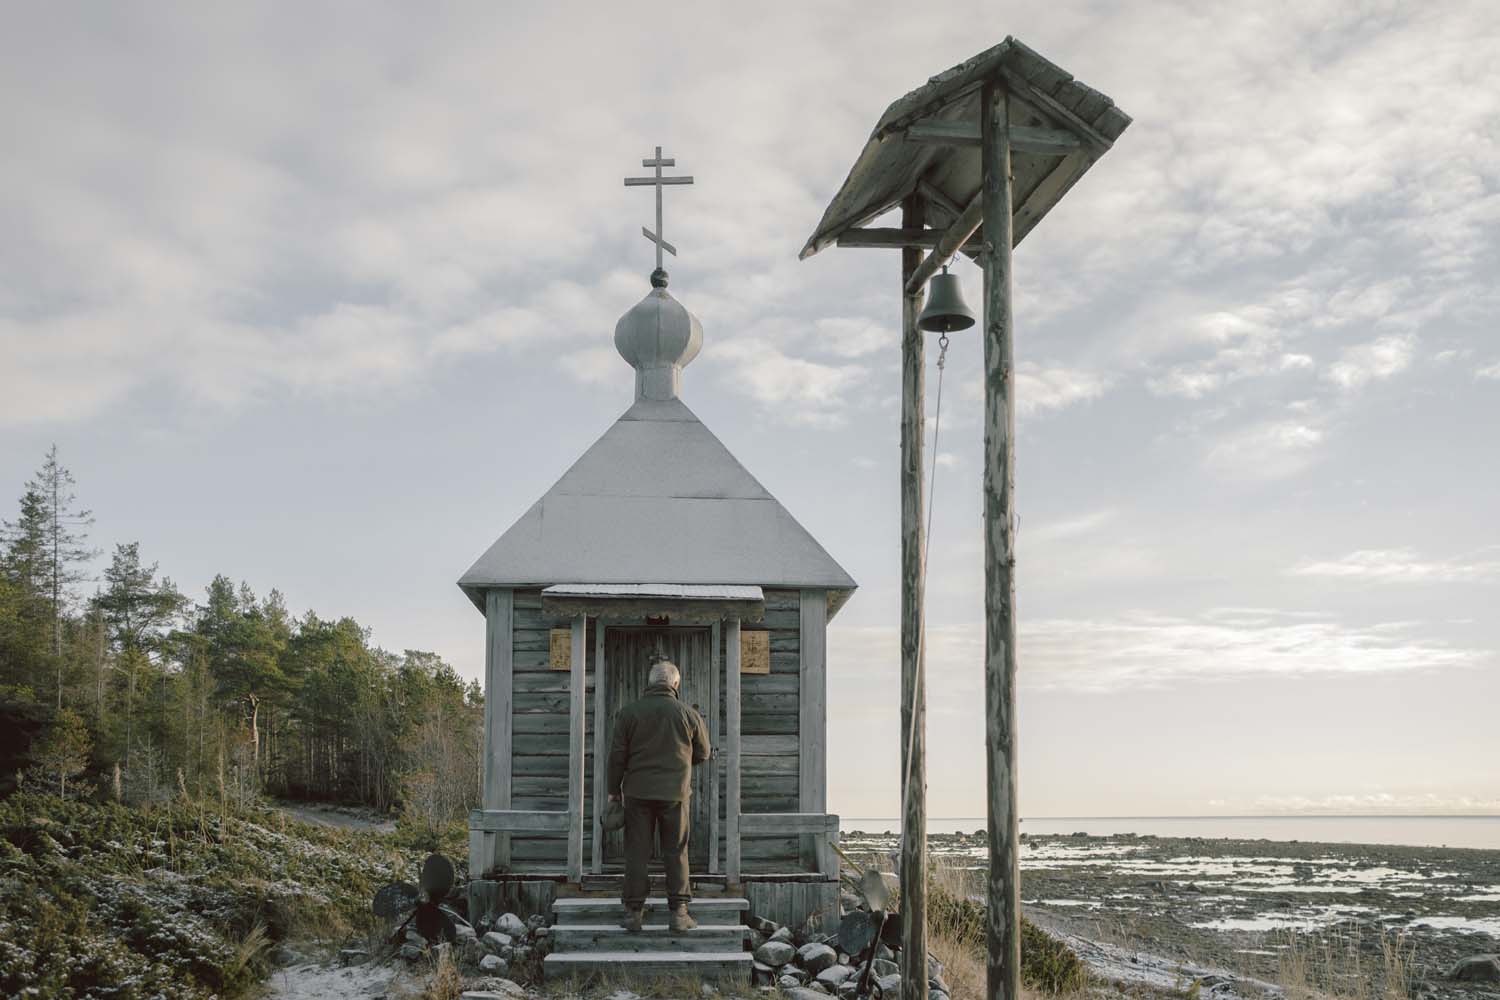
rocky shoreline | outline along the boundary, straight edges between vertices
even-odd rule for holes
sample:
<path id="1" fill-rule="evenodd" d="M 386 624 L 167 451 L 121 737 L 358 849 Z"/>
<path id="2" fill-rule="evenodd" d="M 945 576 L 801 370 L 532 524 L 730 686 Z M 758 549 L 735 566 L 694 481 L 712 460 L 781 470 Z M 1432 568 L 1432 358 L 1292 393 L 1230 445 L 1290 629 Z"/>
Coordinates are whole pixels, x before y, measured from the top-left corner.
<path id="1" fill-rule="evenodd" d="M 1199 992 L 1242 995 L 1261 993 L 1293 975 L 1313 981 L 1364 976 L 1382 992 L 1387 979 L 1400 979 L 1412 996 L 1465 998 L 1500 997 L 1500 982 L 1485 981 L 1486 970 L 1471 971 L 1480 981 L 1453 978 L 1458 965 L 1469 957 L 1500 952 L 1500 851 L 1462 849 L 1122 835 L 1104 836 L 1024 836 L 1021 855 L 1023 909 L 1033 921 L 1066 939 L 1102 980 L 1183 989 L 1196 982 Z M 930 836 L 929 854 L 936 869 L 949 879 L 982 878 L 986 844 L 979 833 Z M 886 858 L 897 842 L 893 835 L 853 833 L 844 836 L 845 848 L 855 857 Z"/>

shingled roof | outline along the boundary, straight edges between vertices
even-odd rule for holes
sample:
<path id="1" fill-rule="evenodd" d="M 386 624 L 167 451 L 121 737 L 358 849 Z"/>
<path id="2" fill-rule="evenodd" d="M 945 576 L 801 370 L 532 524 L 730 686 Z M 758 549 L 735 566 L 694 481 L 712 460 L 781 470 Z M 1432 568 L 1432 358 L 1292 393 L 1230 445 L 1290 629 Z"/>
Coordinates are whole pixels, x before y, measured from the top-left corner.
<path id="1" fill-rule="evenodd" d="M 921 189 L 950 220 L 978 197 L 981 182 L 980 153 L 977 142 L 981 88 L 987 80 L 1003 80 L 1012 100 L 1012 124 L 1020 130 L 1041 129 L 1074 137 L 1069 145 L 1053 149 L 1012 148 L 1013 244 L 1018 244 L 1110 146 L 1132 120 L 1105 95 L 1087 86 L 1011 36 L 1003 42 L 946 71 L 891 104 L 880 119 L 848 175 L 799 255 L 804 259 L 837 242 L 841 233 L 862 226 L 900 204 L 904 197 Z M 952 144 L 911 141 L 918 129 L 928 129 L 928 135 L 973 133 L 973 140 Z"/>

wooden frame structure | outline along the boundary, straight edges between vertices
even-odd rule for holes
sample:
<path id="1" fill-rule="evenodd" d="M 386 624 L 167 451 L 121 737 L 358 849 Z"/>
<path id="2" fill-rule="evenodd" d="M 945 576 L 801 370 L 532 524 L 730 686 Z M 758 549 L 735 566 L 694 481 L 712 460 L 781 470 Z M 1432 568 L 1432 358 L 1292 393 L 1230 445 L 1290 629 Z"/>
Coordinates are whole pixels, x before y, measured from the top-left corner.
<path id="1" fill-rule="evenodd" d="M 902 757 L 903 840 L 900 875 L 903 906 L 902 996 L 924 1000 L 928 995 L 926 961 L 925 679 L 923 529 L 924 345 L 918 322 L 927 281 L 958 252 L 977 258 L 983 271 L 984 434 L 985 694 L 989 874 L 987 882 L 987 996 L 992 1000 L 1018 1000 L 1020 957 L 1015 692 L 1016 670 L 1012 250 L 1131 123 L 1109 98 L 1085 86 L 1017 40 L 1011 38 L 938 76 L 889 106 L 800 255 L 805 258 L 830 245 L 902 249 L 901 575 Z M 902 215 L 899 229 L 866 228 L 869 222 L 899 205 Z"/>

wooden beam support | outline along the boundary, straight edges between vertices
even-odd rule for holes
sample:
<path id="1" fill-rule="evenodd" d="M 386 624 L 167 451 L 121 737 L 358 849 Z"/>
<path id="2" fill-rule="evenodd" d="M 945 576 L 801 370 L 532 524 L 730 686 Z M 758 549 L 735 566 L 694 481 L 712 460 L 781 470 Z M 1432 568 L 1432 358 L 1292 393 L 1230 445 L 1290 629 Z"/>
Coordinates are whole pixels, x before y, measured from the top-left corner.
<path id="1" fill-rule="evenodd" d="M 838 236 L 835 244 L 840 247 L 865 248 L 904 248 L 909 247 L 935 249 L 945 234 L 944 230 L 933 229 L 877 228 L 859 228 L 848 230 Z M 957 249 L 969 253 L 978 253 L 983 244 L 970 240 Z"/>
<path id="2" fill-rule="evenodd" d="M 936 258 L 936 252 L 923 261 L 919 250 L 907 249 L 902 251 L 902 403 L 900 423 L 901 573 L 901 727 L 899 733 L 901 752 L 902 836 L 900 854 L 903 1000 L 928 1000 L 926 912 L 925 731 L 924 650 L 924 590 L 923 454 L 925 431 L 925 340 L 917 324 L 925 299 L 925 281 L 912 281 L 924 264 Z M 925 206 L 918 196 L 909 196 L 902 204 L 902 225 L 919 228 L 925 220 Z M 947 232 L 963 227 L 969 209 Z"/>
<path id="3" fill-rule="evenodd" d="M 602 620 L 596 620 L 593 664 L 595 696 L 594 706 L 593 815 L 592 833 L 591 870 L 594 874 L 602 874 L 604 840 L 603 815 L 607 805 L 607 763 L 610 748 L 607 744 L 606 711 L 609 676 L 604 655 L 606 626 Z"/>
<path id="4" fill-rule="evenodd" d="M 710 800 L 709 813 L 710 829 L 708 847 L 709 853 L 708 872 L 717 874 L 721 872 L 719 843 L 720 825 L 721 745 L 719 704 L 716 696 L 709 710 L 707 722 L 713 756 L 707 764 L 712 770 L 709 794 Z M 710 669 L 714 677 L 722 677 L 720 672 L 722 637 L 722 621 L 714 621 L 710 627 Z"/>
<path id="5" fill-rule="evenodd" d="M 728 884 L 733 885 L 739 883 L 741 863 L 741 811 L 740 789 L 741 777 L 741 696 L 740 619 L 731 618 L 726 621 L 724 629 L 725 656 L 726 756 L 726 774 L 725 787 L 726 801 L 725 818 L 726 840 L 725 874 Z"/>
<path id="6" fill-rule="evenodd" d="M 801 591 L 799 619 L 800 678 L 799 687 L 799 810 L 804 813 L 822 813 L 826 811 L 827 777 L 827 696 L 826 661 L 827 591 L 820 589 L 805 589 Z M 803 864 L 816 867 L 819 849 L 815 836 L 802 836 Z"/>
<path id="7" fill-rule="evenodd" d="M 983 222 L 982 197 L 978 193 L 964 209 L 956 221 L 943 231 L 934 250 L 923 259 L 908 273 L 904 268 L 902 273 L 907 274 L 905 292 L 909 295 L 923 288 L 931 277 L 950 260 L 955 252 L 967 243 Z"/>
<path id="8" fill-rule="evenodd" d="M 919 122 L 907 127 L 903 136 L 907 142 L 964 147 L 979 147 L 981 143 L 980 129 L 977 123 L 962 121 Z M 1046 155 L 1062 155 L 1079 148 L 1081 144 L 1079 137 L 1069 130 L 1022 126 L 1011 127 L 1011 150 Z"/>
<path id="9" fill-rule="evenodd" d="M 985 591 L 985 674 L 988 872 L 987 881 L 987 1000 L 1020 1000 L 1020 935 L 1015 696 L 1016 662 L 1014 491 L 1014 441 L 1015 421 L 1012 302 L 1012 221 L 1013 199 L 1010 156 L 1010 112 L 1006 86 L 991 82 L 982 91 L 982 197 L 991 248 L 984 258 L 983 362 L 985 391 L 983 496 Z"/>
<path id="10" fill-rule="evenodd" d="M 581 882 L 583 873 L 583 812 L 586 744 L 585 735 L 586 711 L 585 691 L 586 681 L 585 668 L 587 648 L 587 618 L 581 614 L 572 621 L 570 677 L 570 730 L 568 780 L 568 802 L 569 830 L 567 856 L 568 879 L 575 884 Z"/>
<path id="11" fill-rule="evenodd" d="M 481 803 L 486 810 L 504 810 L 510 808 L 512 783 L 513 687 L 513 636 L 514 594 L 511 589 L 492 589 L 485 592 L 486 650 L 484 734 L 484 770 Z M 471 829 L 470 846 L 470 872 L 476 878 L 510 862 L 510 836 Z"/>

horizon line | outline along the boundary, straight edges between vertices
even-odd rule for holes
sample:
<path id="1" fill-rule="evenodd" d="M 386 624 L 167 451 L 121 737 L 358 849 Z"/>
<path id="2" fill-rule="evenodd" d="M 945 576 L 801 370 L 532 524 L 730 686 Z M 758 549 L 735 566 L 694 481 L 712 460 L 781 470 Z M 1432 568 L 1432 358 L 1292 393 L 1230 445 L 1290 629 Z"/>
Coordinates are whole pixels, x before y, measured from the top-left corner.
<path id="1" fill-rule="evenodd" d="M 1157 815 L 1085 816 L 1037 816 L 1020 818 L 1022 822 L 1029 820 L 1039 821 L 1134 820 L 1260 819 L 1337 818 L 1352 819 L 1356 818 L 1373 819 L 1412 819 L 1416 818 L 1439 819 L 1500 819 L 1500 813 L 1325 813 L 1310 812 L 1304 813 Z M 983 816 L 929 816 L 927 821 L 986 820 Z M 843 816 L 840 822 L 861 819 L 901 820 L 900 816 Z"/>

